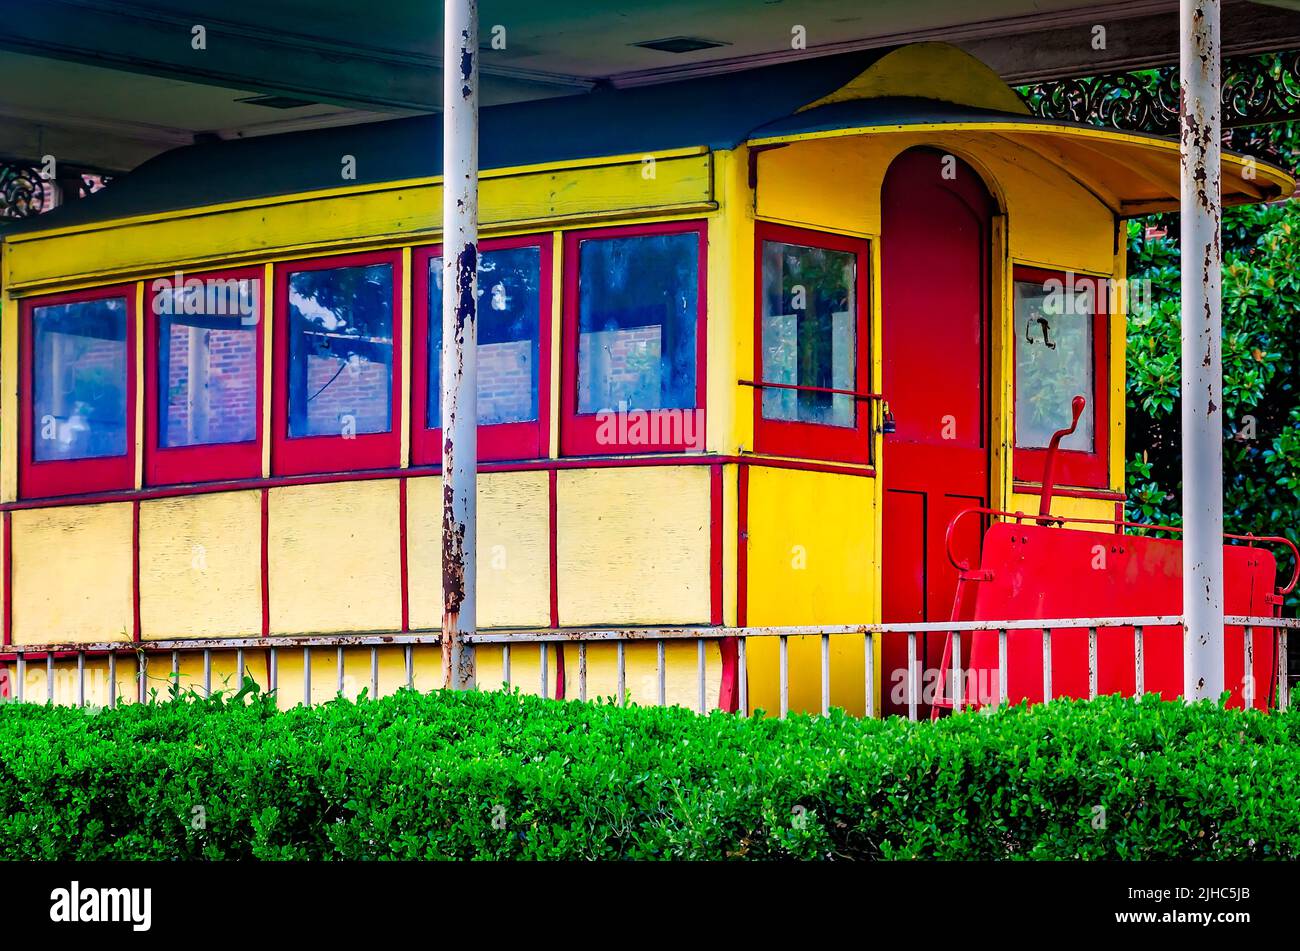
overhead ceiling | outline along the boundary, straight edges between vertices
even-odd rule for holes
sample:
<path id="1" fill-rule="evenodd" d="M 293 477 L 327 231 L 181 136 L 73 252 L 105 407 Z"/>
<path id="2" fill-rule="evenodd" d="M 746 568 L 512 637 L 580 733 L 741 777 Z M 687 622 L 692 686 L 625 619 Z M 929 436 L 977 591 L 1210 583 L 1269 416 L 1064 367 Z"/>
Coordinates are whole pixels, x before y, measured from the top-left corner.
<path id="1" fill-rule="evenodd" d="M 31 160 L 50 153 L 70 164 L 109 172 L 130 169 L 152 155 L 203 134 L 230 138 L 433 111 L 440 107 L 441 0 L 391 0 L 368 4 L 336 0 L 0 0 L 0 157 Z M 484 105 L 585 92 L 598 83 L 637 85 L 792 58 L 926 39 L 945 39 L 963 46 L 1014 82 L 1164 63 L 1176 57 L 1177 1 L 1157 0 L 1088 4 L 1070 0 L 610 0 L 481 0 L 482 98 Z M 1300 12 L 1235 0 L 1226 0 L 1224 48 L 1230 54 L 1300 46 Z M 720 44 L 688 52 L 666 52 L 634 44 L 684 37 Z M 243 100 L 270 95 L 298 100 L 282 109 Z M 195 27 L 202 27 L 203 49 L 195 49 Z M 806 49 L 795 49 L 794 35 L 806 35 Z"/>

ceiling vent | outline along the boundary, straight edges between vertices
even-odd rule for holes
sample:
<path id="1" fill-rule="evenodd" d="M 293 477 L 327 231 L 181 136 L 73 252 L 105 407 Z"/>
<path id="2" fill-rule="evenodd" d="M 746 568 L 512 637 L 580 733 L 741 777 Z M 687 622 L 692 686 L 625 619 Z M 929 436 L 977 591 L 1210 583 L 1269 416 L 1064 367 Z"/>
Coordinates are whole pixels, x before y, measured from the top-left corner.
<path id="1" fill-rule="evenodd" d="M 731 44 L 723 42 L 708 40 L 703 38 L 678 36 L 630 44 L 634 46 L 670 53 L 679 54 L 701 50 L 722 47 Z"/>
<path id="2" fill-rule="evenodd" d="M 312 101 L 285 96 L 273 95 L 260 95 L 235 100 L 238 102 L 273 109 L 284 110 L 300 108 L 318 104 Z"/>

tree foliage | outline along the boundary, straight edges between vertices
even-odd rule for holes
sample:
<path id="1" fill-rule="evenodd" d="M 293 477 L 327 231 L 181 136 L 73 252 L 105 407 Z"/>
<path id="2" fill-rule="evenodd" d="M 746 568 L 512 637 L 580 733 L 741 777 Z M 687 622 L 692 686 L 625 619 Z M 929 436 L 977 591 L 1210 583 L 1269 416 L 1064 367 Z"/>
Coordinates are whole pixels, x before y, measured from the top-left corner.
<path id="1" fill-rule="evenodd" d="M 1224 506 L 1225 532 L 1283 535 L 1300 543 L 1300 292 L 1300 201 L 1289 201 L 1226 210 L 1223 223 Z M 1129 317 L 1127 364 L 1128 517 L 1137 521 L 1177 525 L 1181 523 L 1180 388 L 1180 302 L 1178 220 L 1175 214 L 1130 221 L 1128 233 L 1129 278 L 1150 281 L 1149 307 Z M 1300 123 L 1275 125 L 1268 133 L 1280 150 L 1294 159 L 1300 148 Z M 1164 237 L 1148 237 L 1148 227 L 1167 232 Z M 1289 558 L 1280 558 L 1282 571 L 1291 568 Z"/>

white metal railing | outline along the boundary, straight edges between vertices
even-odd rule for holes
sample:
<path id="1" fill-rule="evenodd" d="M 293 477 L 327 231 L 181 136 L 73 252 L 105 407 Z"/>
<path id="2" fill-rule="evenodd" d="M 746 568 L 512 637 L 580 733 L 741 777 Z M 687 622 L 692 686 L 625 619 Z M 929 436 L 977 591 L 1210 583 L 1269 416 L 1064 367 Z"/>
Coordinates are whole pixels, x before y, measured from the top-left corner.
<path id="1" fill-rule="evenodd" d="M 1144 692 L 1147 629 L 1184 626 L 1178 615 L 1143 616 L 809 626 L 572 628 L 478 632 L 465 639 L 473 650 L 500 649 L 504 685 L 512 688 L 512 661 L 515 651 L 538 649 L 539 694 L 549 696 L 549 647 L 577 644 L 577 693 L 580 700 L 588 699 L 588 646 L 613 644 L 615 648 L 616 700 L 627 703 L 627 644 L 656 644 L 655 703 L 667 704 L 667 643 L 695 642 L 696 710 L 707 713 L 706 645 L 711 641 L 736 640 L 738 710 L 749 711 L 748 641 L 775 639 L 778 645 L 777 695 L 782 718 L 790 711 L 791 670 L 788 644 L 791 638 L 817 637 L 820 649 L 819 680 L 821 713 L 831 710 L 831 639 L 856 636 L 863 638 L 862 683 L 865 716 L 875 717 L 876 638 L 907 637 L 904 701 L 909 718 L 916 721 L 922 700 L 917 636 L 928 633 L 951 635 L 950 668 L 940 674 L 952 693 L 943 702 L 959 712 L 965 702 L 961 650 L 961 635 L 976 632 L 997 632 L 997 696 L 987 702 L 1008 703 L 1008 634 L 1013 631 L 1042 630 L 1042 694 L 1045 702 L 1053 699 L 1052 645 L 1055 632 L 1087 630 L 1088 697 L 1098 696 L 1098 630 L 1132 628 L 1135 698 Z M 202 654 L 201 694 L 211 695 L 213 653 L 236 653 L 236 671 L 246 673 L 245 652 L 267 655 L 267 689 L 279 690 L 279 658 L 285 652 L 301 652 L 304 704 L 311 706 L 313 653 L 332 649 L 336 655 L 336 696 L 344 696 L 344 652 L 370 651 L 369 697 L 380 696 L 379 651 L 386 648 L 402 648 L 406 687 L 414 688 L 414 650 L 425 647 L 442 652 L 439 631 L 387 634 L 290 636 L 10 645 L 0 646 L 0 658 L 12 658 L 17 673 L 9 698 L 24 702 L 30 657 L 44 660 L 47 703 L 55 700 L 55 663 L 76 660 L 75 705 L 86 705 L 86 661 L 106 657 L 108 706 L 117 705 L 117 664 L 123 657 L 134 661 L 138 702 L 148 701 L 151 659 L 170 658 L 169 685 L 178 682 L 181 655 Z M 1288 631 L 1300 628 L 1300 619 L 1229 615 L 1224 624 L 1243 629 L 1243 689 L 1247 702 L 1254 701 L 1254 630 L 1274 629 L 1277 664 L 1276 709 L 1289 707 L 1286 661 Z"/>

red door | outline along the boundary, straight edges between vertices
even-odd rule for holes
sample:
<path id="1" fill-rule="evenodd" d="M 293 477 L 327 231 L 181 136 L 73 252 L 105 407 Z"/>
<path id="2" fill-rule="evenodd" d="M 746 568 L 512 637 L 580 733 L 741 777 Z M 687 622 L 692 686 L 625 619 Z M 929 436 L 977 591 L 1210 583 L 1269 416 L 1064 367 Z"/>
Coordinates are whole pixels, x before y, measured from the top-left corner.
<path id="1" fill-rule="evenodd" d="M 896 432 L 886 435 L 880 469 L 884 487 L 882 621 L 903 623 L 949 619 L 957 578 L 945 555 L 945 532 L 950 519 L 963 508 L 987 504 L 990 480 L 988 454 L 988 328 L 992 200 L 974 169 L 952 156 L 918 148 L 897 157 L 885 177 L 882 198 L 882 280 L 883 392 L 896 419 Z M 906 713 L 905 684 L 907 637 L 887 634 L 882 643 L 883 707 L 886 713 Z M 944 646 L 944 634 L 917 635 L 918 659 L 924 661 L 921 700 L 930 696 Z M 972 517 L 959 526 L 958 551 L 976 552 L 983 526 Z"/>

